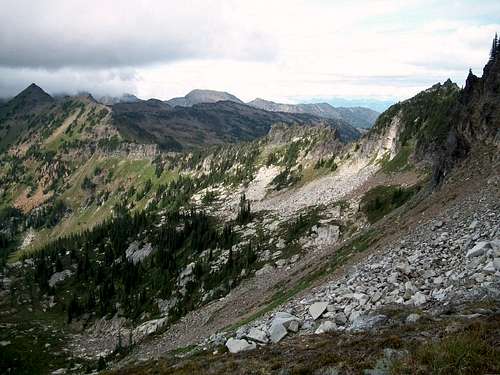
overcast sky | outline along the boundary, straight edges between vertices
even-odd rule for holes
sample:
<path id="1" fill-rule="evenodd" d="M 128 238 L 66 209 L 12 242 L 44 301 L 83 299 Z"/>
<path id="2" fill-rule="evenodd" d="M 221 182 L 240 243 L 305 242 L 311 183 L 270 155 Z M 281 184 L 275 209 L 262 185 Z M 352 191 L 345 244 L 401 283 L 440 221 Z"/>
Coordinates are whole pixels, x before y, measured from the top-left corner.
<path id="1" fill-rule="evenodd" d="M 396 101 L 407 98 L 436 82 L 450 78 L 462 85 L 470 66 L 479 76 L 486 61 L 494 32 L 500 30 L 500 1 L 477 0 L 473 1 L 415 0 L 394 1 L 384 0 L 337 1 L 333 0 L 256 0 L 248 1 L 174 0 L 97 0 L 0 0 L 0 96 L 13 96 L 33 81 L 51 93 L 88 91 L 95 95 L 131 93 L 143 98 L 154 97 L 164 99 L 184 95 L 193 88 L 205 88 L 228 91 L 246 101 L 257 97 L 290 103 L 303 101 L 343 99 Z"/>

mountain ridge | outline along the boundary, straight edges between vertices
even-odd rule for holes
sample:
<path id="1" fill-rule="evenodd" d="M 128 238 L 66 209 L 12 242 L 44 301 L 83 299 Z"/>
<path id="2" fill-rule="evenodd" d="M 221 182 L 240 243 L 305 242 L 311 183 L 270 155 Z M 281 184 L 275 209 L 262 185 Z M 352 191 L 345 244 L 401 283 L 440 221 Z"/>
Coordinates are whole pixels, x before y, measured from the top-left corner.
<path id="1" fill-rule="evenodd" d="M 370 128 L 374 123 L 379 114 L 379 113 L 370 109 L 362 107 L 334 107 L 327 103 L 293 104 L 286 104 L 278 103 L 258 98 L 246 103 L 249 105 L 266 110 L 273 111 L 299 113 L 307 113 L 322 117 L 336 119 L 341 119 L 349 123 L 353 126 L 361 128 Z"/>

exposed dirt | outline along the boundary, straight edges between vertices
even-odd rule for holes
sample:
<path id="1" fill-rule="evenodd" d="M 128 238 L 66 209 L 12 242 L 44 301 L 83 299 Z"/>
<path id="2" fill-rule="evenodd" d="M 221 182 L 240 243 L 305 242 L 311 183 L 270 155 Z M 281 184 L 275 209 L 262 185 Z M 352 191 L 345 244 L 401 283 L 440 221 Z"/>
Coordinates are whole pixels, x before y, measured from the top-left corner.
<path id="1" fill-rule="evenodd" d="M 38 186 L 37 190 L 30 197 L 29 192 L 29 188 L 24 191 L 16 200 L 14 203 L 14 207 L 15 207 L 26 213 L 30 211 L 34 208 L 39 206 L 48 200 L 54 193 L 51 191 L 44 193 L 42 186 Z"/>

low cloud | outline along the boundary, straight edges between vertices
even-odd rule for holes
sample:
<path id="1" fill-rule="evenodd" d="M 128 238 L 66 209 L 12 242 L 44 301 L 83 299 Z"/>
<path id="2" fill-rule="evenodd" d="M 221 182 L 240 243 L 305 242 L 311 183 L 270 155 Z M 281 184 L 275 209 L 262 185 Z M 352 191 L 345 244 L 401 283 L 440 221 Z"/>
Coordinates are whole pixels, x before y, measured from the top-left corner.
<path id="1" fill-rule="evenodd" d="M 395 100 L 405 99 L 437 82 L 450 78 L 462 85 L 470 66 L 478 75 L 487 59 L 494 31 L 500 31 L 500 22 L 493 16 L 500 13 L 500 2 L 493 0 L 476 1 L 457 0 L 450 4 L 434 0 L 360 0 L 355 2 L 344 0 L 254 0 L 250 1 L 230 0 L 141 1 L 53 0 L 47 1 L 3 0 L 0 16 L 0 96 L 12 96 L 32 82 L 37 83 L 51 93 L 89 91 L 96 95 L 129 92 L 143 98 L 154 97 L 164 99 L 184 95 L 195 87 L 228 91 L 246 101 L 260 97 L 277 101 L 292 101 L 298 98 L 365 97 Z"/>
<path id="2" fill-rule="evenodd" d="M 70 68 L 66 68 L 53 71 L 49 71 L 42 69 L 38 69 L 24 68 L 20 69 L 0 67 L 0 97 L 8 97 L 13 96 L 25 88 L 33 82 L 40 86 L 46 91 L 53 95 L 62 94 L 76 94 L 79 92 L 89 92 L 96 96 L 105 95 L 120 95 L 125 92 L 129 93 L 133 93 L 137 92 L 137 85 L 139 78 L 136 71 L 129 69 L 119 69 L 75 70 Z"/>

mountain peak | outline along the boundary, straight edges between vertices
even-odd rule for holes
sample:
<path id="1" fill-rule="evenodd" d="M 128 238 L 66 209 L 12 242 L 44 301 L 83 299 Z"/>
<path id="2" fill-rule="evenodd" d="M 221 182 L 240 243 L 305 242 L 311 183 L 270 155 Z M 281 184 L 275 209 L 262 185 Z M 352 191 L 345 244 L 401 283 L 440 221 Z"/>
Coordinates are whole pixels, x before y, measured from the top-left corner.
<path id="1" fill-rule="evenodd" d="M 174 107 L 175 106 L 181 106 L 188 107 L 192 106 L 196 104 L 205 103 L 214 103 L 220 101 L 230 101 L 235 102 L 240 104 L 244 104 L 240 99 L 233 95 L 229 93 L 221 91 L 202 89 L 194 89 L 188 93 L 185 97 L 180 97 L 171 99 L 165 102 Z"/>
<path id="2" fill-rule="evenodd" d="M 50 96 L 50 95 L 46 93 L 43 89 L 34 83 L 32 83 L 22 91 L 21 92 L 19 95 L 23 94 L 35 94 L 44 95 Z"/>
<path id="3" fill-rule="evenodd" d="M 12 99 L 11 102 L 15 102 L 19 105 L 25 107 L 35 107 L 41 105 L 52 103 L 54 99 L 40 87 L 34 83 L 32 83 L 25 89 Z"/>

